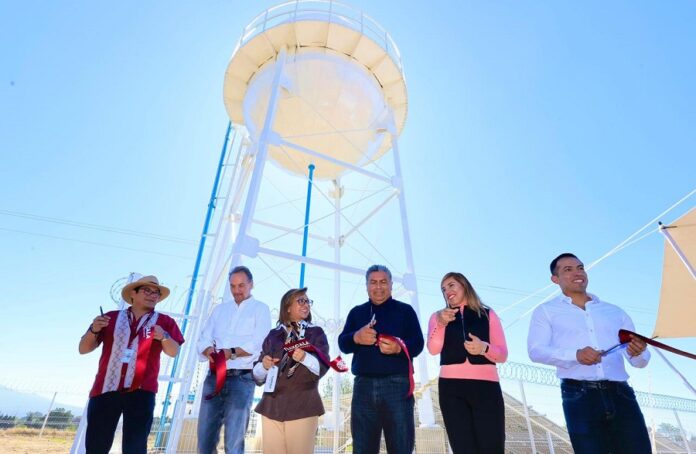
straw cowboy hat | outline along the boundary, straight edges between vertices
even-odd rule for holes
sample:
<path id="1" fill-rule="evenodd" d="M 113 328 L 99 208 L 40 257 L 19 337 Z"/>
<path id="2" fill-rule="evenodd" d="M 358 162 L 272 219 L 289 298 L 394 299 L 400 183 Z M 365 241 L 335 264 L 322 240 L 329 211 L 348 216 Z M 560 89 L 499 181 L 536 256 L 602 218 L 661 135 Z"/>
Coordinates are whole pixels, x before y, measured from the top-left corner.
<path id="1" fill-rule="evenodd" d="M 130 297 L 130 292 L 135 289 L 146 285 L 153 286 L 157 287 L 161 294 L 159 302 L 163 300 L 169 296 L 170 292 L 169 288 L 166 287 L 160 284 L 156 276 L 151 275 L 149 276 L 144 276 L 137 280 L 128 284 L 122 289 L 121 296 L 128 304 L 132 304 Z"/>

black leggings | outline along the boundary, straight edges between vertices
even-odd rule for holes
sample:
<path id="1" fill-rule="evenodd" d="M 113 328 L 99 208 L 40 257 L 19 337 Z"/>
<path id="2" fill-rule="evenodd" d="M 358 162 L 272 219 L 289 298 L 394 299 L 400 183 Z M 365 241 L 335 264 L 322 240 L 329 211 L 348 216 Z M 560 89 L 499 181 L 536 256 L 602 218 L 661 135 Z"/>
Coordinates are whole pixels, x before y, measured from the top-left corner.
<path id="1" fill-rule="evenodd" d="M 500 383 L 482 380 L 439 378 L 439 402 L 452 452 L 456 454 L 504 454 L 505 436 L 505 422 L 504 405 Z"/>

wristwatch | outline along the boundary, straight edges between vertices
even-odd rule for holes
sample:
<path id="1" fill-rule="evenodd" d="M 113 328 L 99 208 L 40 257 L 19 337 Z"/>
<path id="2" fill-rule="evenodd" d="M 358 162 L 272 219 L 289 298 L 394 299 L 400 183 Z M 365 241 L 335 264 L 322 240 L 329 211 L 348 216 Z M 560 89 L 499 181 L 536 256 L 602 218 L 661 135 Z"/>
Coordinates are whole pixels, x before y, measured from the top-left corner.
<path id="1" fill-rule="evenodd" d="M 233 347 L 231 347 L 230 350 L 230 360 L 235 360 L 237 358 L 236 349 Z"/>

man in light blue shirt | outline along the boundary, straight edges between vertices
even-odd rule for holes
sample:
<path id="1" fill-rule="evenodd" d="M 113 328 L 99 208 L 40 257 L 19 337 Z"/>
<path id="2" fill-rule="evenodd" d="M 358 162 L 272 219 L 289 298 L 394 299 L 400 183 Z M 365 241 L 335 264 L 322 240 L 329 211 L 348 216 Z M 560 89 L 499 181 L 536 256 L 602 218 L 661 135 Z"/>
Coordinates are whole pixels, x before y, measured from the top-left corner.
<path id="1" fill-rule="evenodd" d="M 551 280 L 560 287 L 562 294 L 554 299 L 537 307 L 532 316 L 528 337 L 528 353 L 532 361 L 555 366 L 560 377 L 564 415 L 575 454 L 625 453 L 629 454 L 651 453 L 651 446 L 643 416 L 637 403 L 633 389 L 627 383 L 628 375 L 625 369 L 624 358 L 634 367 L 646 367 L 650 358 L 645 342 L 635 337 L 625 345 L 619 345 L 618 333 L 620 329 L 635 331 L 632 320 L 621 308 L 600 300 L 597 296 L 587 293 L 588 277 L 582 262 L 573 254 L 563 253 L 550 263 Z"/>

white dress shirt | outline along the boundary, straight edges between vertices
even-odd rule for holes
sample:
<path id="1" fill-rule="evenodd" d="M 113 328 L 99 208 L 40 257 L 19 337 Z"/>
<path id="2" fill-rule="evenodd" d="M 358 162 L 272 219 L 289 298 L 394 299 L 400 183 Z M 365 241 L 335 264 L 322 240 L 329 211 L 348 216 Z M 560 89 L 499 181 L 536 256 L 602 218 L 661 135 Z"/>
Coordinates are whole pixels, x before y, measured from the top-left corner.
<path id="1" fill-rule="evenodd" d="M 271 320 L 270 309 L 266 304 L 256 300 L 252 296 L 238 304 L 233 299 L 217 305 L 213 310 L 206 322 L 197 344 L 200 361 L 207 361 L 206 357 L 201 353 L 207 348 L 214 345 L 217 349 L 238 347 L 251 354 L 250 356 L 239 357 L 233 360 L 227 360 L 226 365 L 227 369 L 252 369 L 254 361 L 256 361 L 261 350 L 263 341 L 271 329 Z"/>
<path id="2" fill-rule="evenodd" d="M 602 301 L 594 295 L 588 294 L 592 299 L 586 303 L 585 310 L 573 304 L 570 297 L 561 295 L 552 300 L 537 307 L 533 313 L 530 324 L 527 342 L 529 358 L 535 362 L 556 366 L 558 377 L 579 380 L 600 380 L 625 381 L 629 378 L 624 366 L 624 356 L 633 367 L 643 368 L 647 365 L 650 355 L 647 349 L 641 354 L 631 358 L 623 346 L 602 357 L 601 362 L 595 365 L 583 365 L 577 362 L 576 351 L 589 346 L 596 350 L 608 350 L 619 342 L 618 333 L 620 329 L 635 331 L 634 324 L 628 315 L 619 307 Z"/>

